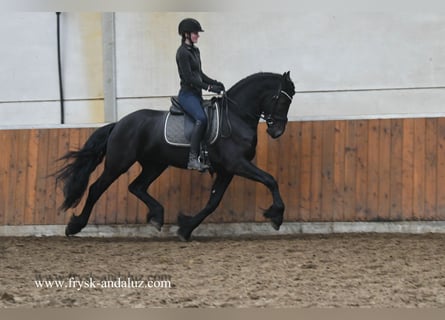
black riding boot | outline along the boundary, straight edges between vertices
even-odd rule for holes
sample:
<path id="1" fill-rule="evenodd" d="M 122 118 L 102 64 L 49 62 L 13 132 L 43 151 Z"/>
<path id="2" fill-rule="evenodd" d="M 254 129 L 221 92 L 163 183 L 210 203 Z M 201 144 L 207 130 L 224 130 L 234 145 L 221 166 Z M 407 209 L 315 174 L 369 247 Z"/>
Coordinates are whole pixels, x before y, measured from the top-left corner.
<path id="1" fill-rule="evenodd" d="M 200 145 L 202 138 L 203 133 L 204 135 L 205 128 L 199 120 L 195 122 L 191 138 L 191 143 L 188 163 L 187 168 L 202 171 L 209 169 L 209 166 L 204 164 L 199 161 Z"/>

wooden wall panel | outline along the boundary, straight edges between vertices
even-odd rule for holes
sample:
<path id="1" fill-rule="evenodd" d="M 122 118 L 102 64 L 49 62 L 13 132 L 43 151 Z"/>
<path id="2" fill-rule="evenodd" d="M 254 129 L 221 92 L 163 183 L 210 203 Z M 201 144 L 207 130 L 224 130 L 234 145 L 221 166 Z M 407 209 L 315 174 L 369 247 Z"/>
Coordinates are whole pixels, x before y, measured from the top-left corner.
<path id="1" fill-rule="evenodd" d="M 10 207 L 8 203 L 9 194 L 11 193 L 9 179 L 10 165 L 9 152 L 11 152 L 11 145 L 13 141 L 12 139 L 13 133 L 8 130 L 4 130 L 0 136 L 0 142 L 2 147 L 4 151 L 0 157 L 0 181 L 1 185 L 0 190 L 0 224 L 4 225 L 7 224 L 7 216 L 6 212 L 10 212 Z"/>
<path id="2" fill-rule="evenodd" d="M 377 143 L 378 149 L 377 148 L 378 154 L 375 158 L 378 163 L 379 168 L 378 175 L 378 198 L 374 200 L 379 202 L 376 208 L 376 218 L 384 220 L 390 220 L 391 204 L 391 164 L 391 119 L 380 120 L 379 134 L 379 138 Z"/>
<path id="3" fill-rule="evenodd" d="M 300 193 L 294 193 L 294 197 L 300 198 L 300 208 L 299 206 L 301 221 L 309 221 L 311 212 L 311 204 L 312 164 L 312 122 L 303 122 L 301 125 L 301 144 L 300 148 L 301 156 L 301 162 L 294 165 L 300 165 L 301 167 L 300 181 L 298 182 L 300 185 Z M 287 136 L 285 132 L 285 136 L 280 138 L 282 139 Z"/>
<path id="4" fill-rule="evenodd" d="M 390 220 L 399 220 L 403 219 L 402 209 L 402 187 L 403 183 L 402 179 L 402 175 L 403 153 L 402 154 L 403 146 L 402 142 L 403 140 L 403 120 L 399 119 L 391 120 L 391 155 L 390 178 L 390 195 L 391 203 Z"/>
<path id="5" fill-rule="evenodd" d="M 437 205 L 435 217 L 433 219 L 445 220 L 445 190 L 443 181 L 445 181 L 445 118 L 438 119 L 437 130 L 437 179 L 435 187 L 436 187 L 435 192 L 437 192 Z M 428 183 L 432 183 L 429 180 Z"/>
<path id="6" fill-rule="evenodd" d="M 333 170 L 332 175 L 334 180 L 333 183 L 333 197 L 332 220 L 335 221 L 340 221 L 344 220 L 345 202 L 345 197 L 347 196 L 346 183 L 346 121 L 335 121 L 334 130 L 334 141 Z"/>
<path id="7" fill-rule="evenodd" d="M 344 175 L 345 183 L 344 192 L 338 195 L 343 198 L 344 208 L 343 219 L 339 221 L 351 221 L 355 218 L 356 206 L 356 182 L 357 153 L 356 135 L 355 133 L 357 125 L 357 121 L 351 121 L 346 123 L 345 140 L 345 147 L 344 151 L 345 155 L 345 162 Z"/>
<path id="8" fill-rule="evenodd" d="M 437 119 L 426 119 L 425 130 L 425 219 L 433 219 L 435 214 L 437 210 L 437 194 L 436 190 L 437 186 L 438 174 L 437 168 L 438 168 L 438 143 Z"/>
<path id="9" fill-rule="evenodd" d="M 442 186 L 445 176 L 445 118 L 419 118 L 412 119 L 350 120 L 290 122 L 285 133 L 280 139 L 274 140 L 267 136 L 263 122 L 259 128 L 259 142 L 255 162 L 258 166 L 276 177 L 286 206 L 285 221 L 393 221 L 416 220 L 445 220 L 445 190 Z M 0 225 L 43 224 L 66 224 L 72 213 L 79 214 L 84 202 L 84 198 L 77 208 L 66 213 L 57 211 L 63 200 L 61 186 L 56 186 L 53 175 L 64 163 L 54 161 L 68 151 L 81 147 L 94 130 L 93 128 L 64 128 L 56 129 L 0 130 L 0 140 L 3 150 L 0 160 Z M 149 189 L 150 193 L 164 205 L 167 223 L 175 223 L 178 213 L 192 214 L 198 212 L 207 203 L 213 180 L 209 175 L 170 167 Z M 144 204 L 128 191 L 128 185 L 139 175 L 140 167 L 136 164 L 116 181 L 102 197 L 94 208 L 90 222 L 94 224 L 133 224 L 145 223 L 148 210 Z M 270 206 L 272 199 L 268 190 L 262 185 L 235 176 L 220 206 L 206 221 L 220 223 L 228 222 L 265 221 L 262 212 Z M 91 181 L 98 178 L 104 166 L 100 165 L 91 177 Z"/>

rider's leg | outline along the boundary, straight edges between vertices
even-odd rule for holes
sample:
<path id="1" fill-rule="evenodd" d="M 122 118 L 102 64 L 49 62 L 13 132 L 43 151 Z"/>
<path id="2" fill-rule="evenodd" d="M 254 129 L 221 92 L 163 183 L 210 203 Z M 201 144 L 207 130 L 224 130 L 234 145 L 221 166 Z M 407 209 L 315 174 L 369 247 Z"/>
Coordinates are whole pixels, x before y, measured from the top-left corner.
<path id="1" fill-rule="evenodd" d="M 200 120 L 196 120 L 194 126 L 192 133 L 190 150 L 188 164 L 187 168 L 190 169 L 201 170 L 205 170 L 209 168 L 208 166 L 204 164 L 199 161 L 200 145 L 203 135 L 205 131 L 205 127 Z"/>
<path id="2" fill-rule="evenodd" d="M 205 113 L 201 104 L 201 97 L 189 92 L 180 92 L 179 96 L 179 100 L 186 113 L 194 119 L 194 127 L 192 133 L 190 150 L 188 164 L 187 169 L 193 169 L 202 171 L 208 169 L 208 166 L 200 162 L 198 158 L 200 151 L 200 144 L 206 129 L 207 123 L 207 118 Z"/>

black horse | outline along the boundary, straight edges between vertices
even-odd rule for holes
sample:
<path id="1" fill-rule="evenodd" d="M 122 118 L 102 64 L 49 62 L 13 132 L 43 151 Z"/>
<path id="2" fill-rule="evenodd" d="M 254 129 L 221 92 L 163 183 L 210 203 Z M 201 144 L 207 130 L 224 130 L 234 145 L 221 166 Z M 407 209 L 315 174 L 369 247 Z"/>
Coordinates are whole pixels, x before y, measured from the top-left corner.
<path id="1" fill-rule="evenodd" d="M 86 226 L 94 204 L 108 187 L 122 174 L 126 172 L 137 161 L 142 167 L 141 173 L 129 186 L 129 190 L 147 205 L 149 210 L 146 220 L 160 230 L 164 222 L 164 207 L 147 193 L 148 186 L 169 166 L 187 168 L 189 148 L 169 145 L 164 138 L 164 123 L 167 112 L 146 109 L 136 111 L 124 117 L 120 121 L 103 126 L 95 131 L 80 150 L 67 153 L 62 159 L 73 160 L 58 172 L 57 179 L 64 182 L 64 201 L 61 208 L 66 210 L 77 206 L 87 188 L 90 175 L 106 156 L 104 170 L 100 177 L 91 185 L 85 205 L 80 215 L 73 215 L 65 230 L 67 236 L 78 233 Z M 254 74 L 238 82 L 219 99 L 223 109 L 221 122 L 225 128 L 215 142 L 208 146 L 208 156 L 211 166 L 211 173 L 216 174 L 208 203 L 199 213 L 193 216 L 178 215 L 179 228 L 177 233 L 181 240 L 188 240 L 193 230 L 210 214 L 217 208 L 234 175 L 240 176 L 263 183 L 272 192 L 273 204 L 264 212 L 264 216 L 270 219 L 273 227 L 278 230 L 283 221 L 284 205 L 274 178 L 251 163 L 255 155 L 257 143 L 257 129 L 260 118 L 265 118 L 267 125 L 267 132 L 274 139 L 280 137 L 284 132 L 288 120 L 287 115 L 295 90 L 294 84 L 290 78 L 289 71 L 282 75 L 273 73 L 260 73 Z"/>

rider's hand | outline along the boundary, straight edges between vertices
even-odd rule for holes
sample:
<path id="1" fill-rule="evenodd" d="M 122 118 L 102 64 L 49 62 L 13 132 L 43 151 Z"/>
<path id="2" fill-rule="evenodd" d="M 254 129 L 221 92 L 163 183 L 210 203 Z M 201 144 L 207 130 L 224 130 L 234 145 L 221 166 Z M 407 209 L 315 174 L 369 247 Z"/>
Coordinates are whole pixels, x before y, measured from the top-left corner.
<path id="1" fill-rule="evenodd" d="M 222 91 L 225 91 L 225 88 L 223 83 L 217 81 L 217 83 L 216 84 L 220 86 L 222 89 Z"/>
<path id="2" fill-rule="evenodd" d="M 224 91 L 224 86 L 218 85 L 220 84 L 216 84 L 214 85 L 210 85 L 208 91 L 219 94 L 223 91 Z"/>

